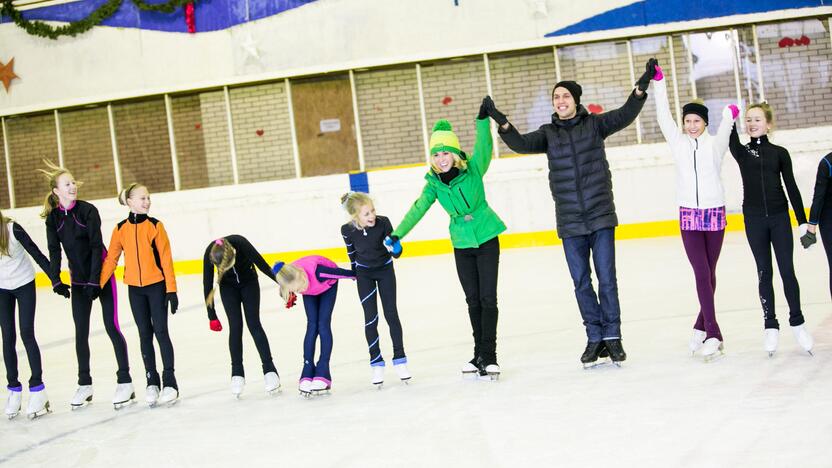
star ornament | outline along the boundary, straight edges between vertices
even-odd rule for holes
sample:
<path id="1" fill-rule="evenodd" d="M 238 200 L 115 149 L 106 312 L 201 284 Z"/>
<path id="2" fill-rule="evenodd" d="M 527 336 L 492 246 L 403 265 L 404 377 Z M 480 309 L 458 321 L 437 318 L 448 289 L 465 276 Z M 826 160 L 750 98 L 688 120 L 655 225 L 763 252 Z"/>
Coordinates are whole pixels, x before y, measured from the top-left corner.
<path id="1" fill-rule="evenodd" d="M 14 65 L 14 58 L 11 58 L 7 64 L 0 63 L 0 80 L 3 84 L 6 91 L 8 93 L 12 80 L 19 77 L 15 74 L 13 69 Z"/>

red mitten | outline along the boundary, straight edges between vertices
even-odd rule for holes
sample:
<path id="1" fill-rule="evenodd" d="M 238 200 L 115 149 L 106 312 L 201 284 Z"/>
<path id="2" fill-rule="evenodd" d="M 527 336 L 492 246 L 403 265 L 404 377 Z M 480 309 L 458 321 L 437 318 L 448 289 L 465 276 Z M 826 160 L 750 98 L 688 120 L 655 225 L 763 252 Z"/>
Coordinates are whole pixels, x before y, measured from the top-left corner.
<path id="1" fill-rule="evenodd" d="M 218 332 L 222 331 L 222 327 L 221 322 L 217 319 L 213 320 L 210 320 L 209 326 L 212 331 Z"/>
<path id="2" fill-rule="evenodd" d="M 286 308 L 288 309 L 292 307 L 296 304 L 297 297 L 295 293 L 290 293 L 286 304 Z"/>

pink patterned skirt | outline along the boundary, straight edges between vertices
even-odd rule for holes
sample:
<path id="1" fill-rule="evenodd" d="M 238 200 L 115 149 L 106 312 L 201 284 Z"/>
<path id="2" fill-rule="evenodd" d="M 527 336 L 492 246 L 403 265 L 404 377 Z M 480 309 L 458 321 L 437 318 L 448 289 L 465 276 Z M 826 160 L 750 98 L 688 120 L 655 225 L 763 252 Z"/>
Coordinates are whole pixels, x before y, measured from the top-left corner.
<path id="1" fill-rule="evenodd" d="M 700 209 L 683 207 L 679 207 L 680 226 L 682 231 L 716 231 L 725 230 L 727 223 L 725 206 L 721 207 Z"/>

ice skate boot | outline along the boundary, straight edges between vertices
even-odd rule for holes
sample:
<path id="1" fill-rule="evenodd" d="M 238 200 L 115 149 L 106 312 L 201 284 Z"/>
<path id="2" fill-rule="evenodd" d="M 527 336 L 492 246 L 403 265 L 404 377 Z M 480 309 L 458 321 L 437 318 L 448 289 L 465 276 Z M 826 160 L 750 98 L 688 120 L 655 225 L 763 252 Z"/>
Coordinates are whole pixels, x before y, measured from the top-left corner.
<path id="1" fill-rule="evenodd" d="M 479 367 L 480 359 L 475 357 L 471 361 L 467 362 L 463 365 L 461 370 L 463 379 L 470 380 L 476 379 L 479 373 Z"/>
<path id="2" fill-rule="evenodd" d="M 804 324 L 799 325 L 791 327 L 796 340 L 799 344 L 808 354 L 813 356 L 813 351 L 812 351 L 814 342 L 812 337 L 806 329 Z"/>
<path id="3" fill-rule="evenodd" d="M 407 362 L 405 358 L 401 362 L 397 362 L 397 360 L 394 360 L 394 369 L 401 381 L 407 385 L 412 377 L 407 366 Z"/>
<path id="4" fill-rule="evenodd" d="M 770 358 L 773 357 L 777 349 L 779 340 L 779 329 L 773 328 L 766 328 L 764 332 L 764 348 Z"/>
<path id="5" fill-rule="evenodd" d="M 705 340 L 701 348 L 701 355 L 706 363 L 711 362 L 718 359 L 724 355 L 724 347 L 722 342 L 718 338 L 712 337 Z"/>
<path id="6" fill-rule="evenodd" d="M 149 385 L 146 389 L 146 395 L 145 400 L 148 405 L 152 408 L 156 406 L 159 400 L 160 392 L 159 386 L 155 385 Z"/>
<path id="7" fill-rule="evenodd" d="M 22 401 L 22 387 L 18 387 L 14 389 L 9 389 L 9 392 L 5 408 L 5 413 L 6 417 L 10 420 L 14 418 L 19 415 L 21 409 Z"/>
<path id="8" fill-rule="evenodd" d="M 84 407 L 91 403 L 93 396 L 93 390 L 92 385 L 82 385 L 78 387 L 71 401 L 71 408 L 73 411 Z"/>
<path id="9" fill-rule="evenodd" d="M 606 356 L 610 355 L 603 341 L 599 341 L 597 342 L 588 342 L 584 352 L 580 359 L 583 365 L 584 369 L 589 369 L 605 363 L 607 362 Z M 606 353 L 602 360 L 598 360 L 602 353 Z"/>
<path id="10" fill-rule="evenodd" d="M 245 384 L 245 378 L 241 376 L 232 376 L 231 381 L 230 388 L 232 396 L 236 399 L 239 400 L 243 391 Z"/>
<path id="11" fill-rule="evenodd" d="M 615 366 L 620 367 L 622 362 L 626 360 L 626 356 L 627 357 L 620 339 L 612 339 L 608 340 L 605 340 L 604 343 L 606 347 L 609 352 L 610 358 Z"/>
<path id="12" fill-rule="evenodd" d="M 279 376 L 277 372 L 269 372 L 264 375 L 264 390 L 267 395 L 273 395 L 280 392 L 281 387 L 280 380 Z"/>
<path id="13" fill-rule="evenodd" d="M 320 377 L 315 377 L 312 382 L 312 386 L 311 389 L 314 395 L 318 395 L 329 394 L 331 389 L 331 380 Z"/>
<path id="14" fill-rule="evenodd" d="M 132 383 L 121 383 L 117 385 L 112 402 L 115 410 L 119 410 L 135 403 L 135 391 Z"/>
<path id="15" fill-rule="evenodd" d="M 51 412 L 50 405 L 47 394 L 43 386 L 39 386 L 39 390 L 34 390 L 30 389 L 30 395 L 27 408 L 27 417 L 31 420 L 41 417 Z"/>
<path id="16" fill-rule="evenodd" d="M 164 387 L 159 397 L 158 403 L 168 406 L 172 406 L 179 402 L 179 393 L 177 388 L 169 387 Z"/>
<path id="17" fill-rule="evenodd" d="M 371 369 L 372 373 L 371 383 L 379 390 L 383 387 L 384 377 L 385 366 L 381 365 L 371 365 Z"/>
<path id="18" fill-rule="evenodd" d="M 705 331 L 694 329 L 693 334 L 690 339 L 689 343 L 689 347 L 692 357 L 702 347 L 707 336 Z"/>
<path id="19" fill-rule="evenodd" d="M 499 380 L 500 374 L 500 368 L 497 363 L 493 363 L 485 366 L 481 369 L 478 376 L 480 380 L 491 381 L 495 381 Z"/>
<path id="20" fill-rule="evenodd" d="M 299 382 L 299 394 L 305 398 L 309 398 L 311 396 L 312 388 L 312 379 L 308 378 L 302 378 Z"/>

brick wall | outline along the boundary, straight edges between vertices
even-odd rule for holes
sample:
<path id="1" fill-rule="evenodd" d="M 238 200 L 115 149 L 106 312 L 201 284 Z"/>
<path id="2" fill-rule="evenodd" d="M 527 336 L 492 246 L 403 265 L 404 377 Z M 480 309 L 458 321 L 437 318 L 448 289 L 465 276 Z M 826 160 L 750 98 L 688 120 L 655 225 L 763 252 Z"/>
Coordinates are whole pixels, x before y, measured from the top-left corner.
<path id="1" fill-rule="evenodd" d="M 489 61 L 493 95 L 497 108 L 508 116 L 510 120 L 521 132 L 525 133 L 535 130 L 540 126 L 551 121 L 552 108 L 551 93 L 552 87 L 557 83 L 553 48 L 548 48 L 543 50 L 537 51 L 498 55 L 489 55 Z M 514 153 L 500 140 L 500 154 L 509 154 Z"/>
<path id="2" fill-rule="evenodd" d="M 11 171 L 13 179 L 16 207 L 36 206 L 41 204 L 49 191 L 49 187 L 43 176 L 36 170 L 44 167 L 41 160 L 48 159 L 57 163 L 58 157 L 56 131 L 54 113 L 28 116 L 19 116 L 6 118 L 7 135 L 11 160 Z"/>
<path id="3" fill-rule="evenodd" d="M 225 97 L 223 91 L 201 92 L 199 96 L 201 119 L 201 129 L 208 175 L 209 186 L 229 185 L 233 183 L 233 178 Z"/>
<path id="4" fill-rule="evenodd" d="M 235 88 L 230 89 L 231 108 L 240 183 L 292 178 L 296 176 L 292 145 L 287 98 L 283 82 Z"/>
<path id="5" fill-rule="evenodd" d="M 8 191 L 8 180 L 6 168 L 3 131 L 0 131 L 0 170 L 3 170 L 0 173 L 0 209 L 5 209 L 10 207 L 10 199 Z"/>
<path id="6" fill-rule="evenodd" d="M 472 152 L 475 139 L 475 122 L 482 99 L 487 93 L 483 58 L 478 58 L 422 64 L 422 77 L 426 116 L 429 133 L 438 119 L 447 119 L 452 125 L 454 131 L 459 138 L 462 150 L 468 153 Z"/>
<path id="7" fill-rule="evenodd" d="M 677 82 L 680 106 L 690 102 L 693 98 L 693 89 L 690 81 L 691 73 L 691 67 L 687 52 L 687 34 L 673 35 L 673 51 L 675 59 L 677 78 Z M 681 126 L 681 122 L 678 124 Z"/>
<path id="8" fill-rule="evenodd" d="M 171 109 L 180 179 L 180 185 L 182 189 L 190 189 L 208 187 L 209 182 L 207 162 L 203 132 L 203 126 L 199 94 L 171 97 Z"/>
<path id="9" fill-rule="evenodd" d="M 411 65 L 401 68 L 377 70 L 355 73 L 355 82 L 366 169 L 412 163 L 419 163 L 425 161 L 417 82 L 415 66 Z"/>
<path id="10" fill-rule="evenodd" d="M 64 166 L 68 168 L 76 179 L 84 183 L 79 192 L 80 199 L 97 199 L 117 196 L 117 190 L 108 116 L 106 106 L 92 109 L 85 109 L 60 112 L 61 136 L 64 158 Z"/>
<path id="11" fill-rule="evenodd" d="M 827 20 L 810 19 L 809 20 L 758 26 L 757 30 L 762 66 L 766 100 L 774 107 L 776 127 L 786 129 L 829 124 L 832 107 L 832 51 Z M 797 39 L 806 36 L 811 42 L 807 45 L 797 45 L 780 47 L 780 41 L 786 38 Z"/>
<path id="12" fill-rule="evenodd" d="M 558 48 L 562 80 L 575 80 L 583 87 L 581 102 L 589 111 L 590 104 L 600 105 L 606 111 L 616 109 L 624 104 L 633 88 L 633 83 L 630 77 L 630 64 L 625 42 L 606 42 Z M 606 146 L 614 146 L 636 144 L 635 123 L 607 138 L 605 142 Z"/>
<path id="13" fill-rule="evenodd" d="M 159 98 L 150 100 L 113 105 L 115 130 L 122 181 L 125 186 L 133 182 L 138 182 L 148 187 L 150 193 L 173 191 L 174 187 L 171 156 L 164 99 Z"/>
<path id="14" fill-rule="evenodd" d="M 631 40 L 631 45 L 633 57 L 634 74 L 637 80 L 646 70 L 645 65 L 650 58 L 656 58 L 663 72 L 665 82 L 667 86 L 671 115 L 675 116 L 675 100 L 673 90 L 673 76 L 671 64 L 669 44 L 666 36 L 647 38 Z M 642 143 L 655 143 L 665 141 L 657 123 L 655 99 L 652 93 L 652 88 L 648 88 L 648 98 L 639 116 L 638 124 L 640 125 L 642 133 Z M 677 62 L 680 57 L 676 57 Z"/>

